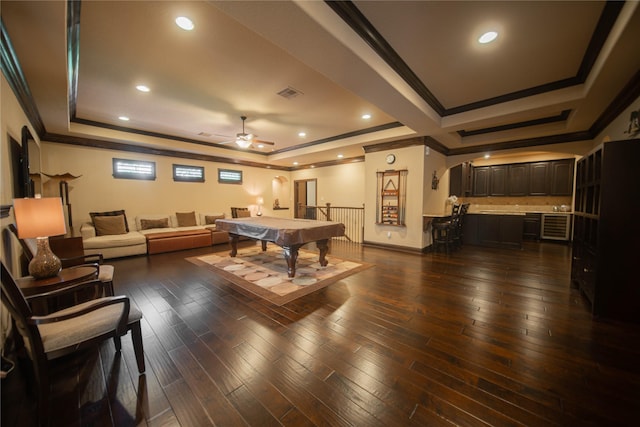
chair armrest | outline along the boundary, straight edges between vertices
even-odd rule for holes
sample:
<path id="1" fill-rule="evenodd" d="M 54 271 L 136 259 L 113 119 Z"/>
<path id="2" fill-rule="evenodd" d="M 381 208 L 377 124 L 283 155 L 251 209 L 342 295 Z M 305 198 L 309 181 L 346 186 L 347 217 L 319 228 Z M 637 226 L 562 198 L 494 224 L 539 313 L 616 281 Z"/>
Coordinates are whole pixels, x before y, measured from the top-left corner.
<path id="1" fill-rule="evenodd" d="M 83 255 L 72 257 L 64 258 L 60 258 L 63 268 L 85 264 L 103 264 L 103 255 L 100 253 L 96 253 L 98 254 Z"/>
<path id="2" fill-rule="evenodd" d="M 94 237 L 96 237 L 96 232 L 95 228 L 93 224 L 86 222 L 88 223 L 83 223 L 80 228 L 81 235 L 83 240 Z"/>
<path id="3" fill-rule="evenodd" d="M 116 330 L 118 335 L 122 335 L 126 329 L 128 319 L 130 310 L 130 301 L 127 296 L 122 295 L 118 296 L 105 297 L 85 303 L 79 306 L 66 309 L 44 316 L 33 316 L 26 320 L 32 325 L 39 325 L 59 322 L 79 317 L 97 310 L 111 305 L 120 304 L 124 305 Z"/>

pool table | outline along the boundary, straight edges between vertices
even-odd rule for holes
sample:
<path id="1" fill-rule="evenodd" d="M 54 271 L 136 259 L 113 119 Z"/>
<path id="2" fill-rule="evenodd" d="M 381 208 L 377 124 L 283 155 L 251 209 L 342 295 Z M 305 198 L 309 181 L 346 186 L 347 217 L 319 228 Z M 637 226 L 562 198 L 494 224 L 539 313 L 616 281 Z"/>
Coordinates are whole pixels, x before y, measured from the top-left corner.
<path id="1" fill-rule="evenodd" d="M 287 263 L 289 277 L 294 277 L 299 248 L 305 244 L 315 242 L 319 250 L 319 261 L 322 266 L 327 266 L 326 255 L 328 251 L 328 239 L 343 236 L 345 232 L 344 224 L 335 222 L 300 219 L 291 219 L 261 216 L 257 217 L 226 219 L 216 219 L 216 229 L 229 232 L 231 248 L 230 256 L 235 257 L 237 253 L 237 243 L 240 236 L 247 237 L 262 241 L 262 249 L 266 251 L 266 243 L 271 242 L 281 246 L 284 251 L 284 256 Z"/>

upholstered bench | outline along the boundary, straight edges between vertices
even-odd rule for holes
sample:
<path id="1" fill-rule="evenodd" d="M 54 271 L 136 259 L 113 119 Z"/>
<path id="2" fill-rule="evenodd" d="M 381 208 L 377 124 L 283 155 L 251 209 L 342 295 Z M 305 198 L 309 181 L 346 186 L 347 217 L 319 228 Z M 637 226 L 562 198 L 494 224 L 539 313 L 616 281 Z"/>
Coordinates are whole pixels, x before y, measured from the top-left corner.
<path id="1" fill-rule="evenodd" d="M 166 232 L 162 232 L 145 234 L 147 242 L 147 254 L 153 254 L 201 247 L 212 246 L 212 234 L 210 230 L 204 229 L 189 230 Z"/>

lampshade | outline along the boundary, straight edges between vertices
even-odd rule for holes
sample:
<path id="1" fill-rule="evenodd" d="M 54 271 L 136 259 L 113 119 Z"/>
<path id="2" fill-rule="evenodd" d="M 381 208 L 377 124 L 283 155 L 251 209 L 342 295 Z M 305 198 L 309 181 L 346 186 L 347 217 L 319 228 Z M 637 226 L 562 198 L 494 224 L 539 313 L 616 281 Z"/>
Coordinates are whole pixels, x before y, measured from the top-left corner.
<path id="1" fill-rule="evenodd" d="M 13 204 L 16 223 L 19 237 L 23 239 L 54 236 L 66 234 L 66 227 L 64 214 L 62 206 L 61 198 L 57 197 L 49 198 L 31 198 L 15 199 Z"/>
<path id="2" fill-rule="evenodd" d="M 264 200 L 263 197 L 258 197 L 257 200 L 257 204 L 260 205 L 264 204 Z"/>

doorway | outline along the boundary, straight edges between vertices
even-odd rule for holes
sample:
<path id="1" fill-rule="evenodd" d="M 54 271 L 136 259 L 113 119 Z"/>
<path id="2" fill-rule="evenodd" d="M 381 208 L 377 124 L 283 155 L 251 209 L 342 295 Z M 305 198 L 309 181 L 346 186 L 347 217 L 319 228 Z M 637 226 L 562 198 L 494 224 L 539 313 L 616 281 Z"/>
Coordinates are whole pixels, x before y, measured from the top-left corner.
<path id="1" fill-rule="evenodd" d="M 294 218 L 312 219 L 316 219 L 317 188 L 317 179 L 311 179 L 307 180 L 294 180 L 294 195 L 295 213 Z"/>

